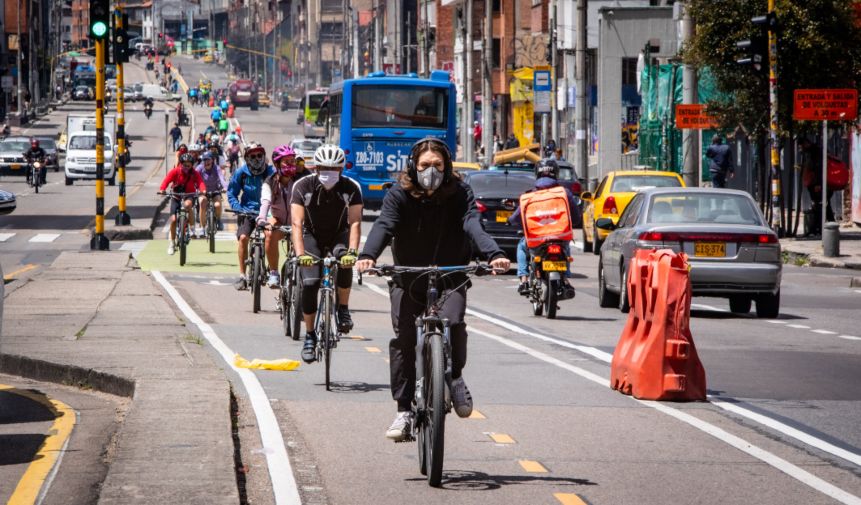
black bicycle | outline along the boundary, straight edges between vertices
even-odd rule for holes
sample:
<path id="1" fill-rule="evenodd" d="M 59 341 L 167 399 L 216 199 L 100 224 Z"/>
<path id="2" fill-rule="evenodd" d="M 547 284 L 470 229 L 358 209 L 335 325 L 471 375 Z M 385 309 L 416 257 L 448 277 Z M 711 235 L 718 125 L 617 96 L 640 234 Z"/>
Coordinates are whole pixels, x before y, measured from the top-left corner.
<path id="1" fill-rule="evenodd" d="M 339 322 L 337 318 L 338 294 L 335 280 L 339 266 L 339 259 L 329 251 L 324 258 L 316 258 L 315 264 L 322 264 L 322 272 L 318 308 L 314 326 L 317 339 L 315 350 L 316 360 L 324 363 L 325 373 L 325 386 L 327 391 L 331 391 L 331 369 L 332 353 L 340 340 Z"/>
<path id="2" fill-rule="evenodd" d="M 187 247 L 191 239 L 191 226 L 193 226 L 193 216 L 190 216 L 188 211 L 182 203 L 187 198 L 192 197 L 195 206 L 197 203 L 198 192 L 189 193 L 181 192 L 159 192 L 159 194 L 166 195 L 179 201 L 179 205 L 174 213 L 176 225 L 176 246 L 179 250 L 179 258 L 180 266 L 184 266 L 187 259 Z"/>
<path id="3" fill-rule="evenodd" d="M 290 226 L 282 226 L 275 229 L 283 233 L 282 246 L 286 259 L 281 268 L 280 275 L 280 287 L 277 298 L 277 306 L 281 317 L 284 335 L 296 340 L 300 339 L 301 325 L 303 318 L 301 307 L 301 288 L 299 276 L 299 269 L 295 259 L 292 247 Z"/>
<path id="4" fill-rule="evenodd" d="M 415 421 L 408 441 L 418 440 L 420 472 L 427 477 L 430 486 L 438 487 L 441 483 L 444 454 L 445 415 L 451 411 L 450 392 L 452 366 L 450 332 L 450 321 L 439 314 L 447 295 L 440 293 L 438 286 L 448 275 L 459 273 L 482 275 L 492 272 L 493 268 L 485 264 L 459 266 L 413 267 L 382 265 L 367 271 L 384 277 L 402 273 L 414 273 L 427 278 L 426 308 L 416 320 L 417 335 L 416 354 L 416 386 L 412 409 Z M 456 291 L 460 286 L 447 292 Z"/>
<path id="5" fill-rule="evenodd" d="M 253 313 L 259 313 L 261 305 L 261 295 L 262 287 L 266 282 L 267 275 L 265 253 L 265 238 L 263 232 L 263 227 L 256 225 L 250 237 L 250 243 L 249 254 L 245 262 L 245 272 L 252 292 L 253 304 Z M 227 211 L 248 219 L 256 220 L 258 213 L 250 212 L 246 212 L 227 209 Z"/>
<path id="6" fill-rule="evenodd" d="M 218 221 L 214 204 L 215 202 L 214 198 L 224 192 L 222 191 L 216 191 L 214 192 L 206 192 L 205 194 L 208 203 L 207 208 L 207 213 L 205 225 L 205 234 L 207 238 L 209 247 L 209 252 L 214 254 L 215 250 L 216 235 L 218 230 Z"/>

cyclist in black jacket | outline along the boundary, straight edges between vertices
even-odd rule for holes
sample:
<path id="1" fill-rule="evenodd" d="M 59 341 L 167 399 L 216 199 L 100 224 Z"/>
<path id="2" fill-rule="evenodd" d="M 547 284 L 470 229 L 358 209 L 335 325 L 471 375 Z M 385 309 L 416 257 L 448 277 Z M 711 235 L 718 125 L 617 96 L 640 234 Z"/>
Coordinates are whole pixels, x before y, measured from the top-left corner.
<path id="1" fill-rule="evenodd" d="M 451 155 L 445 143 L 435 138 L 425 138 L 413 145 L 406 171 L 385 196 L 380 216 L 376 220 L 357 263 L 360 272 L 372 267 L 385 248 L 391 243 L 394 264 L 410 266 L 450 266 L 468 264 L 477 254 L 488 260 L 495 271 L 507 271 L 511 263 L 496 243 L 482 228 L 472 191 L 452 169 Z M 395 336 L 389 343 L 391 390 L 398 409 L 397 417 L 386 433 L 387 437 L 396 441 L 404 439 L 410 431 L 413 421 L 410 408 L 415 386 L 415 350 L 416 342 L 415 319 L 425 308 L 426 277 L 404 274 L 394 277 L 390 287 L 391 311 Z M 452 400 L 459 417 L 468 417 L 472 411 L 472 399 L 461 374 L 466 361 L 467 335 L 464 318 L 468 281 L 465 275 L 447 275 L 441 283 L 441 297 L 446 297 L 440 315 L 451 320 L 452 358 Z"/>

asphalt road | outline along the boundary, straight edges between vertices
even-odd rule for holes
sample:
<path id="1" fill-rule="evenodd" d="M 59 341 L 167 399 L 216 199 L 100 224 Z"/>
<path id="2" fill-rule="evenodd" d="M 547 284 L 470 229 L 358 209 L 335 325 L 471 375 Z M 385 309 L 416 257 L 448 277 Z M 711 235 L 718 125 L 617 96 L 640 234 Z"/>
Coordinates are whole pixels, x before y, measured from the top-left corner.
<path id="1" fill-rule="evenodd" d="M 350 300 L 357 329 L 334 351 L 333 392 L 324 390 L 322 366 L 303 364 L 293 372 L 254 371 L 276 416 L 304 503 L 352 504 L 451 503 L 605 504 L 682 503 L 861 503 L 861 392 L 861 329 L 858 325 L 861 291 L 849 288 L 849 275 L 844 271 L 785 266 L 780 317 L 774 321 L 730 314 L 725 299 L 696 298 L 690 326 L 707 375 L 710 403 L 641 403 L 609 389 L 609 360 L 626 320 L 618 310 L 597 307 L 596 256 L 576 253 L 573 268 L 577 298 L 562 303 L 558 320 L 532 317 L 527 301 L 517 295 L 514 275 L 478 278 L 469 294 L 469 359 L 464 374 L 479 414 L 469 419 L 448 418 L 443 489 L 430 489 L 418 471 L 415 443 L 393 444 L 383 436 L 396 411 L 388 387 L 387 349 L 391 331 L 384 281 L 366 278 Z M 233 290 L 236 269 L 233 243 L 225 232 L 214 256 L 200 248 L 192 250 L 186 268 L 164 254 L 164 238 L 130 245 L 145 270 L 158 270 L 227 347 L 247 359 L 299 358 L 300 344 L 282 336 L 273 293 L 264 293 L 264 312 L 252 314 L 250 293 Z M 273 503 L 269 473 L 249 392 L 225 363 L 224 367 L 240 395 L 242 456 L 249 496 L 256 503 Z M 262 142 L 267 150 L 299 133 L 293 110 L 283 114 L 276 108 L 252 112 L 242 108 L 236 116 L 247 138 Z M 24 198 L 28 230 L 55 230 L 59 204 L 76 210 L 84 221 L 93 196 L 76 186 L 58 191 L 52 205 L 28 207 L 40 195 Z M 51 247 L 65 247 L 66 241 L 45 246 L 0 244 L 4 272 L 50 260 Z M 217 67 L 181 60 L 187 82 L 205 76 L 220 86 L 227 79 Z M 87 223 L 76 222 L 63 236 L 78 232 Z M 374 215 L 367 214 L 362 235 L 369 232 Z M 69 247 L 85 247 L 83 235 Z"/>

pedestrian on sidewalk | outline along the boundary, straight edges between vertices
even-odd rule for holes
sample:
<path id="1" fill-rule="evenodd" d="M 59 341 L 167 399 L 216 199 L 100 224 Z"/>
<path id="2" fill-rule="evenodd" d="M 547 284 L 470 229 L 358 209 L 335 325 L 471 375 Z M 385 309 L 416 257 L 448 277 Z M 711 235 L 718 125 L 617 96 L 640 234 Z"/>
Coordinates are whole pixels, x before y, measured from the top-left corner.
<path id="1" fill-rule="evenodd" d="M 802 154 L 802 181 L 811 200 L 810 217 L 808 224 L 807 235 L 817 235 L 821 234 L 822 208 L 822 189 L 823 185 L 822 176 L 822 146 L 805 138 L 800 140 L 800 146 Z M 834 192 L 826 187 L 826 221 L 833 222 L 835 218 L 831 203 Z"/>
<path id="2" fill-rule="evenodd" d="M 504 148 L 505 149 L 511 149 L 518 148 L 520 147 L 520 143 L 519 141 L 513 133 L 510 133 L 505 143 Z"/>
<path id="3" fill-rule="evenodd" d="M 727 179 L 734 177 L 734 168 L 732 158 L 732 154 L 728 145 L 724 143 L 723 135 L 717 134 L 712 138 L 712 145 L 707 149 L 706 157 L 709 158 L 709 170 L 712 183 L 715 188 L 725 188 Z"/>
<path id="4" fill-rule="evenodd" d="M 178 148 L 182 137 L 182 132 L 179 126 L 179 123 L 174 123 L 174 127 L 170 130 L 169 134 L 171 138 L 172 142 L 172 148 L 175 152 Z"/>
<path id="5" fill-rule="evenodd" d="M 482 129 L 479 121 L 474 121 L 473 130 L 474 146 L 476 153 L 481 153 L 482 149 Z"/>

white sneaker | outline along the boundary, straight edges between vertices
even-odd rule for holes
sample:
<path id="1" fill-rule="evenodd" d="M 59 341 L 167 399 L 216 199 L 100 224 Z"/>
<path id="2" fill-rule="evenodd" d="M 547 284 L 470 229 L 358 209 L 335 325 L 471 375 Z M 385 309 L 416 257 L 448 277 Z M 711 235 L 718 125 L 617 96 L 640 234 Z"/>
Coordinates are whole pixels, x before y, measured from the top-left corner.
<path id="1" fill-rule="evenodd" d="M 398 412 L 396 418 L 388 429 L 386 433 L 387 438 L 397 442 L 406 439 L 411 432 L 413 421 L 413 414 L 409 411 L 404 412 Z"/>
<path id="2" fill-rule="evenodd" d="M 174 255 L 175 253 L 175 243 L 172 241 L 170 241 L 167 250 L 167 254 L 170 255 Z"/>
<path id="3" fill-rule="evenodd" d="M 473 403 L 471 395 L 462 377 L 452 380 L 451 385 L 451 393 L 455 411 L 459 417 L 464 418 L 468 417 L 471 415 L 473 408 Z"/>

